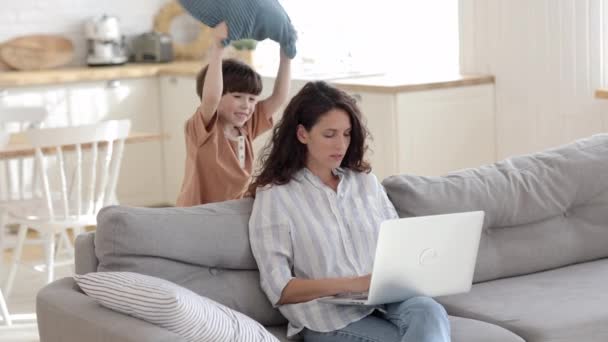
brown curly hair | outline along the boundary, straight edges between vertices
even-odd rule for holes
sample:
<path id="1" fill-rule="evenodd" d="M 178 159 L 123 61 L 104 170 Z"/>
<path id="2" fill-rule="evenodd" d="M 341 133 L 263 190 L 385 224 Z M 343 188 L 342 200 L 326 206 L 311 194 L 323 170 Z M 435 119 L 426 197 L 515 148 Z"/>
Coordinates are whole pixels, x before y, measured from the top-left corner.
<path id="1" fill-rule="evenodd" d="M 297 128 L 300 124 L 308 131 L 325 115 L 332 109 L 342 109 L 349 115 L 351 126 L 351 141 L 340 167 L 360 172 L 370 172 L 371 168 L 369 163 L 363 159 L 368 147 L 365 140 L 370 136 L 355 100 L 344 92 L 322 81 L 316 81 L 307 83 L 291 100 L 285 110 L 282 118 L 273 130 L 272 139 L 266 144 L 260 157 L 261 167 L 254 177 L 254 181 L 249 185 L 248 194 L 253 197 L 257 188 L 272 184 L 280 185 L 288 183 L 296 172 L 305 167 L 308 148 L 297 139 Z"/>

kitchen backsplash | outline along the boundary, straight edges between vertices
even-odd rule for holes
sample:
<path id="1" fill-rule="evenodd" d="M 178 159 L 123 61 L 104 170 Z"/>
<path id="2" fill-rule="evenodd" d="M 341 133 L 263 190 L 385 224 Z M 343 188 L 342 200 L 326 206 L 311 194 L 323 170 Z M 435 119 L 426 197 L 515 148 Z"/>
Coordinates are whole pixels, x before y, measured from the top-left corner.
<path id="1" fill-rule="evenodd" d="M 118 17 L 120 21 L 122 33 L 128 37 L 152 30 L 154 17 L 158 11 L 169 0 L 0 0 L 2 7 L 0 14 L 0 43 L 15 37 L 24 35 L 45 33 L 62 35 L 72 40 L 75 48 L 75 56 L 70 65 L 85 65 L 86 43 L 84 33 L 84 24 L 88 19 L 104 13 Z M 176 19 L 171 31 L 177 41 L 187 41 L 195 35 L 196 27 L 193 19 L 185 17 Z"/>

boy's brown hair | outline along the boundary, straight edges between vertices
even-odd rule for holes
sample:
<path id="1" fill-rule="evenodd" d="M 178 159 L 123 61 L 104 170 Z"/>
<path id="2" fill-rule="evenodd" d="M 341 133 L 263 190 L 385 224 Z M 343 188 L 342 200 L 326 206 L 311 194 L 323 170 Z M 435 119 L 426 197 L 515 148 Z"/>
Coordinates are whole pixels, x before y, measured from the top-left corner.
<path id="1" fill-rule="evenodd" d="M 223 90 L 222 95 L 233 92 L 237 92 L 258 95 L 262 92 L 262 83 L 261 76 L 248 65 L 242 62 L 232 58 L 222 60 Z M 201 98 L 204 84 L 208 68 L 208 64 L 197 74 L 196 87 L 197 96 Z"/>

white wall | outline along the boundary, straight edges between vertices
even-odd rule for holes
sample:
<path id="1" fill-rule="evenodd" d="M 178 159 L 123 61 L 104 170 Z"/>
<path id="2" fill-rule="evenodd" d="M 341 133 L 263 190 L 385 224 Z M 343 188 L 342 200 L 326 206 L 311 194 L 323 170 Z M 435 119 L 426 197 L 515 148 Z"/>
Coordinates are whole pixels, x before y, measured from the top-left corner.
<path id="1" fill-rule="evenodd" d="M 577 138 L 608 130 L 608 101 L 594 99 L 594 91 L 602 85 L 608 85 L 608 0 L 460 0 L 461 34 L 461 68 L 464 73 L 480 72 L 496 75 L 496 123 L 497 157 L 501 159 L 511 155 L 530 152 L 565 143 Z"/>
<path id="2" fill-rule="evenodd" d="M 169 0 L 0 0 L 0 43 L 15 37 L 30 34 L 44 33 L 64 35 L 72 40 L 75 46 L 75 58 L 71 65 L 81 65 L 85 64 L 86 46 L 84 35 L 84 22 L 90 18 L 104 13 L 115 16 L 120 19 L 122 32 L 127 36 L 139 34 L 152 29 L 155 13 Z M 178 29 L 182 26 L 190 28 L 185 15 L 183 19 L 176 19 L 175 25 Z M 183 40 L 189 40 L 186 35 Z"/>

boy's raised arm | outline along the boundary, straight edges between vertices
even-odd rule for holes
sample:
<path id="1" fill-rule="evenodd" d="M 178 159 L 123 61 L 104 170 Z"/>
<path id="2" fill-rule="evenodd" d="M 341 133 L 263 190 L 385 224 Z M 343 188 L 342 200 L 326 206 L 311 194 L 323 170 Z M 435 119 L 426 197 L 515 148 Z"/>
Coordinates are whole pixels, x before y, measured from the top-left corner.
<path id="1" fill-rule="evenodd" d="M 267 115 L 269 120 L 272 116 L 287 99 L 289 93 L 291 78 L 291 59 L 288 58 L 282 49 L 280 51 L 280 62 L 272 94 L 267 98 L 259 103 L 263 112 Z"/>
<path id="2" fill-rule="evenodd" d="M 222 63 L 222 56 L 224 49 L 222 42 L 228 35 L 228 29 L 226 23 L 222 22 L 213 29 L 213 40 L 208 56 L 208 67 L 202 91 L 201 97 L 200 112 L 203 116 L 203 120 L 206 126 L 210 122 L 217 109 L 222 96 L 223 88 Z"/>

